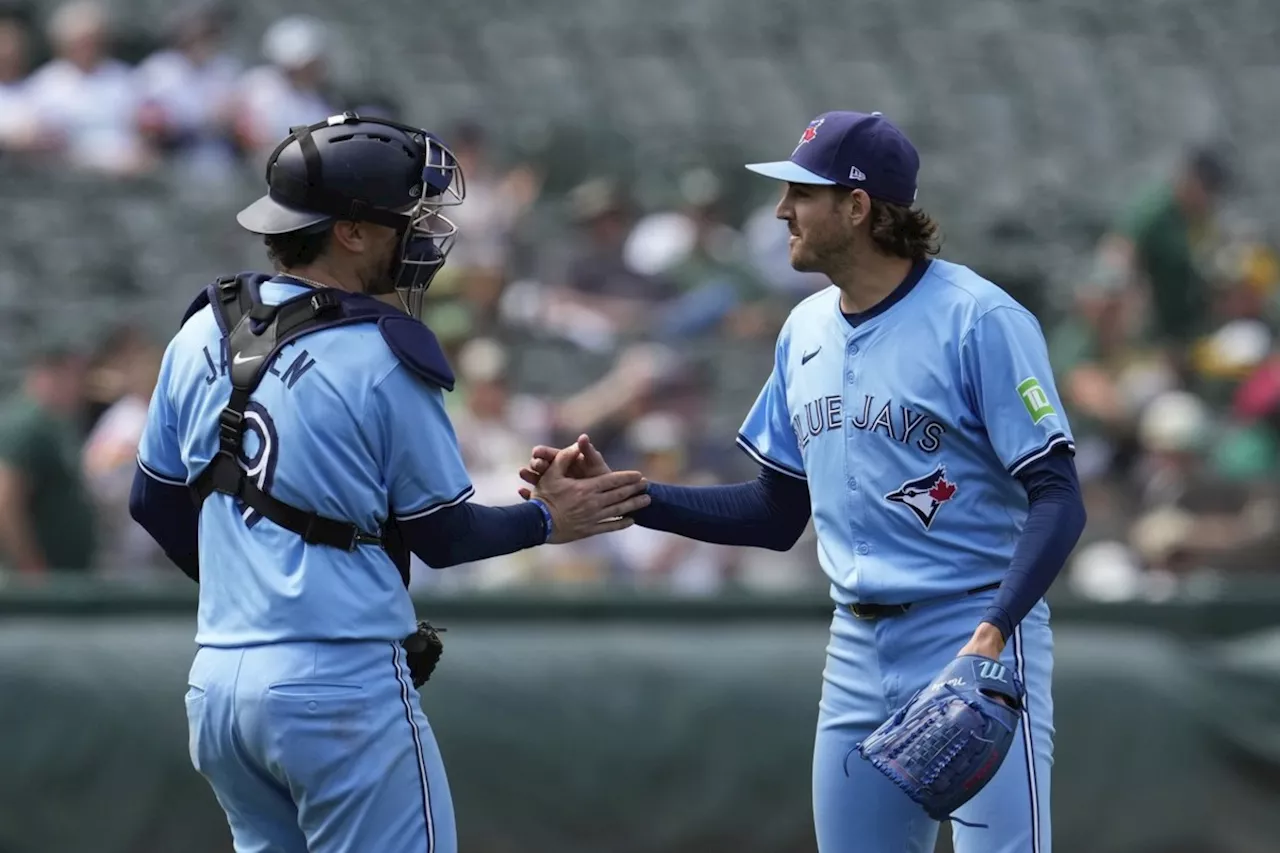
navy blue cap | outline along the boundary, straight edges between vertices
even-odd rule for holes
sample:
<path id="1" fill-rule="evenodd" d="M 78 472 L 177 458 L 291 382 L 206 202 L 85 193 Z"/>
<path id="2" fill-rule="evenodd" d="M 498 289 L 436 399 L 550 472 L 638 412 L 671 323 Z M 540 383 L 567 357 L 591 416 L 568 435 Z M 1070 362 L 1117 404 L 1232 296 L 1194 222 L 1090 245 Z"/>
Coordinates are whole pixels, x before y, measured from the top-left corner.
<path id="1" fill-rule="evenodd" d="M 795 149 L 787 161 L 749 164 L 745 168 L 764 176 L 791 183 L 833 186 L 837 185 L 866 191 L 871 197 L 909 207 L 916 199 L 919 155 L 905 135 L 879 112 L 865 113 L 833 110 L 815 118 L 803 132 Z"/>

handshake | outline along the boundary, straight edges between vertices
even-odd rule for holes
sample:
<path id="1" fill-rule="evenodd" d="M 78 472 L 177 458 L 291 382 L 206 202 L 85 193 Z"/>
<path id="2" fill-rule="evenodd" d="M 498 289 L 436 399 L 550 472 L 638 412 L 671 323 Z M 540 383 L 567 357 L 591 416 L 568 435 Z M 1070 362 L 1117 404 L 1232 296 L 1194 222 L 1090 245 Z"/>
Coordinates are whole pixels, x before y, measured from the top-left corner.
<path id="1" fill-rule="evenodd" d="M 537 499 L 547 507 L 551 517 L 550 543 L 561 544 L 624 529 L 635 523 L 630 514 L 649 505 L 648 483 L 639 471 L 612 472 L 586 434 L 564 449 L 541 446 L 534 447 L 528 464 L 518 474 L 530 486 L 520 488 L 519 493 L 524 500 Z"/>

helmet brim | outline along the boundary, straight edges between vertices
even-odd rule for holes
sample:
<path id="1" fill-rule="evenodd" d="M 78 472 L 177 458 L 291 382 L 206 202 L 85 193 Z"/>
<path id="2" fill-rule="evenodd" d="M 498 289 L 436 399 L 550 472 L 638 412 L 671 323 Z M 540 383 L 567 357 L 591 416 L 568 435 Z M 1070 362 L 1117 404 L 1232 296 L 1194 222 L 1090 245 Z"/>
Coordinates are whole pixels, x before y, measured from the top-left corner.
<path id="1" fill-rule="evenodd" d="M 326 214 L 290 208 L 279 203 L 268 195 L 264 195 L 238 213 L 236 219 L 241 226 L 250 232 L 263 235 L 283 234 L 301 230 L 329 221 L 332 217 Z"/>

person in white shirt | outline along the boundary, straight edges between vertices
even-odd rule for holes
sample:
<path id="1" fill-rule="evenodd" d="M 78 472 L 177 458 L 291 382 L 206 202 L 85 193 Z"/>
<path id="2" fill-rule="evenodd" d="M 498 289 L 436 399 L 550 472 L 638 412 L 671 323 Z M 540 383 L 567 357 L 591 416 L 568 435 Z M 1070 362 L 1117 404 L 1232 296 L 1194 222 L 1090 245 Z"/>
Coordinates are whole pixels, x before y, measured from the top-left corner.
<path id="1" fill-rule="evenodd" d="M 108 20 L 104 8 L 93 0 L 75 0 L 58 8 L 50 19 L 48 32 L 55 56 L 30 77 L 25 93 L 42 133 L 56 140 L 56 151 L 74 167 L 119 174 L 134 174 L 146 171 L 156 160 L 138 133 L 136 122 L 140 94 L 131 67 L 107 54 Z"/>
<path id="2" fill-rule="evenodd" d="M 184 174 L 220 179 L 238 166 L 238 155 L 232 135 L 233 99 L 242 68 L 238 60 L 223 50 L 222 40 L 225 16 L 217 0 L 198 0 L 178 9 L 171 23 L 170 46 L 154 53 L 141 63 L 136 72 L 142 102 L 139 123 L 143 134 L 169 157 L 181 160 Z"/>
<path id="3" fill-rule="evenodd" d="M 332 47 L 332 35 L 326 23 L 307 15 L 293 15 L 278 20 L 269 27 L 263 36 L 262 51 L 268 63 L 251 69 L 241 78 L 238 89 L 238 102 L 235 118 L 236 133 L 243 149 L 262 161 L 292 126 L 310 124 L 340 111 L 327 91 L 328 79 L 327 55 Z"/>

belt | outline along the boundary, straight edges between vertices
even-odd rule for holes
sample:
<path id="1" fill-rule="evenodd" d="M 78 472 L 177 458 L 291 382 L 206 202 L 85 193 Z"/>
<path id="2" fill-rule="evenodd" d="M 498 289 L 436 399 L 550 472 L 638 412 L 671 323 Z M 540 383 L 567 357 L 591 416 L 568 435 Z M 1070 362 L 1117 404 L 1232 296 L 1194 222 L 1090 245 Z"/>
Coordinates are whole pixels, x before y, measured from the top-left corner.
<path id="1" fill-rule="evenodd" d="M 970 589 L 956 596 L 944 596 L 911 603 L 899 604 L 850 603 L 845 606 L 854 617 L 863 620 L 874 620 L 896 616 L 904 614 L 911 608 L 918 605 L 931 603 L 948 599 L 962 597 L 996 589 L 1000 586 L 1000 582 L 994 582 L 982 586 Z"/>

